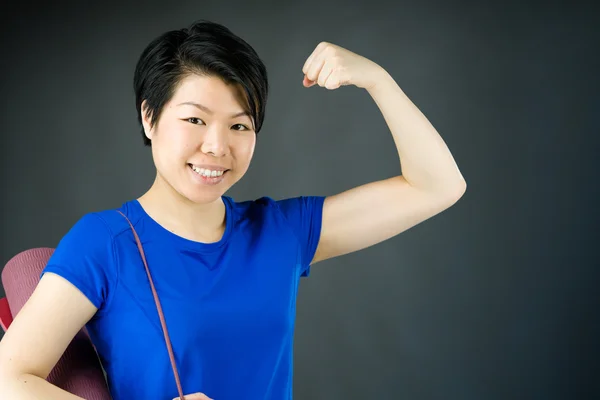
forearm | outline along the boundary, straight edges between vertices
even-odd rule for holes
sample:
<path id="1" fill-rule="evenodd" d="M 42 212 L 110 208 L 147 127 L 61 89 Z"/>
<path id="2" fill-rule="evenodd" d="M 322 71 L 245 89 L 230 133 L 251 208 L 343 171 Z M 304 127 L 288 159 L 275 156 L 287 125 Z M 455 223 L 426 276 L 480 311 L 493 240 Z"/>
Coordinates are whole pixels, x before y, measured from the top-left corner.
<path id="1" fill-rule="evenodd" d="M 377 74 L 374 85 L 367 89 L 380 110 L 393 136 L 401 162 L 402 174 L 406 181 L 413 186 L 428 191 L 442 193 L 464 190 L 465 182 L 447 146 L 435 129 L 423 114 L 404 93 L 394 80 L 385 70 L 381 69 Z"/>
<path id="2" fill-rule="evenodd" d="M 82 400 L 82 398 L 74 395 L 60 388 L 37 376 L 30 374 L 22 374 L 18 377 L 3 377 L 0 385 L 2 392 L 0 396 L 7 399 L 32 400 Z"/>

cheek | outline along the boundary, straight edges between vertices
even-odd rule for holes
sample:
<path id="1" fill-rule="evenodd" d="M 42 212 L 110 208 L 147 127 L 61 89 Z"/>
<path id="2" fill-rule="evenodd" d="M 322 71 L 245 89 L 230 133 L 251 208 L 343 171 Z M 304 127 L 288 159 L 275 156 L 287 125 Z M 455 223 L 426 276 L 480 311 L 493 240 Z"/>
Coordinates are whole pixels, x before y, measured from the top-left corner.
<path id="1" fill-rule="evenodd" d="M 255 147 L 256 139 L 256 135 L 248 136 L 246 137 L 241 137 L 235 142 L 234 147 L 235 157 L 238 162 L 249 163 L 253 155 Z"/>
<path id="2" fill-rule="evenodd" d="M 194 131 L 193 127 L 189 127 L 184 124 L 173 123 L 163 127 L 160 133 L 160 146 L 164 158 L 175 159 L 182 157 L 186 157 L 191 152 L 195 151 L 197 145 L 196 141 L 197 135 Z"/>
<path id="3" fill-rule="evenodd" d="M 175 126 L 164 125 L 153 138 L 152 151 L 155 165 L 164 175 L 169 173 L 166 171 L 173 169 L 183 159 L 189 156 L 189 153 L 193 151 L 193 147 L 189 142 L 185 129 L 178 128 Z"/>

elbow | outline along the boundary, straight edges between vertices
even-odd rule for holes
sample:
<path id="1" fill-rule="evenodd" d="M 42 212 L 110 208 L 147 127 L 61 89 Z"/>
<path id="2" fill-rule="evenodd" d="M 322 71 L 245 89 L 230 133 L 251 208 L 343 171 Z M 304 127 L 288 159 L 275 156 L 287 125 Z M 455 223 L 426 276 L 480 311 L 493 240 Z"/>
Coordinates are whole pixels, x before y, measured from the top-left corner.
<path id="1" fill-rule="evenodd" d="M 2 365 L 2 363 L 0 363 L 0 387 L 5 391 L 14 386 L 16 381 L 17 377 L 14 373 L 10 372 L 6 367 L 6 365 Z"/>
<path id="2" fill-rule="evenodd" d="M 6 362 L 3 357 L 0 357 L 0 387 L 3 387 L 5 382 L 8 378 L 14 374 L 9 373 L 9 369 Z"/>
<path id="3" fill-rule="evenodd" d="M 0 399 L 8 398 L 12 399 L 15 398 L 32 398 L 30 393 L 24 384 L 25 384 L 33 378 L 37 378 L 37 376 L 18 372 L 8 368 L 4 365 L 0 365 L 0 388 L 2 388 L 2 394 L 0 395 Z"/>
<path id="4" fill-rule="evenodd" d="M 458 201 L 465 193 L 467 188 L 467 184 L 464 178 L 461 175 L 461 178 L 457 184 L 455 186 L 454 193 L 455 201 Z"/>
<path id="5" fill-rule="evenodd" d="M 444 189 L 438 192 L 438 198 L 442 200 L 447 207 L 452 206 L 462 198 L 466 191 L 467 187 L 466 181 L 461 177 L 457 182 L 447 185 L 445 185 Z"/>
<path id="6" fill-rule="evenodd" d="M 0 387 L 7 387 L 8 384 L 14 382 L 18 378 L 19 374 L 14 371 L 8 364 L 5 360 L 0 360 Z"/>
<path id="7" fill-rule="evenodd" d="M 461 173 L 457 169 L 456 173 L 448 174 L 442 176 L 432 177 L 427 181 L 424 180 L 422 183 L 412 181 L 403 176 L 406 181 L 412 186 L 419 189 L 436 200 L 437 204 L 450 206 L 458 201 L 465 193 L 467 188 L 467 184 Z"/>
<path id="8" fill-rule="evenodd" d="M 8 354 L 3 354 L 2 350 L 2 346 L 0 346 L 0 386 L 3 390 L 4 394 L 8 391 L 8 392 L 12 393 L 8 388 L 14 388 L 18 383 L 20 379 L 24 374 L 15 366 L 13 361 Z M 1 395 L 0 398 L 4 398 Z"/>

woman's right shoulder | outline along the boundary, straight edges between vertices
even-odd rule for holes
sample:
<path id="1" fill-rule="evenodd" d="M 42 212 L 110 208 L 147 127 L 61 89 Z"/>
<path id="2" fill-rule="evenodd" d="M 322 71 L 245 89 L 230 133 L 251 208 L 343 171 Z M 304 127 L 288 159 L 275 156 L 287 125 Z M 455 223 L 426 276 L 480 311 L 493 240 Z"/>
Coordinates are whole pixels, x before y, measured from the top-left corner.
<path id="1" fill-rule="evenodd" d="M 85 213 L 67 230 L 59 240 L 48 264 L 71 264 L 75 267 L 91 258 L 102 264 L 113 263 L 117 242 L 124 237 L 123 232 L 130 229 L 127 220 L 119 211 L 126 215 L 126 209 L 121 208 L 117 209 L 109 209 Z"/>
<path id="2" fill-rule="evenodd" d="M 119 264 L 117 254 L 117 241 L 123 237 L 122 232 L 129 228 L 128 221 L 117 211 L 124 209 L 112 209 L 87 213 L 81 216 L 61 239 L 52 254 L 40 276 L 40 279 L 46 272 L 51 272 L 61 276 L 69 281 L 88 297 L 100 312 L 106 310 L 119 278 Z"/>
<path id="3" fill-rule="evenodd" d="M 122 207 L 89 212 L 81 216 L 71 227 L 63 239 L 72 236 L 80 237 L 83 239 L 88 238 L 89 240 L 100 239 L 108 239 L 113 240 L 126 231 L 130 229 L 128 220 L 133 218 L 129 215 L 126 205 Z"/>

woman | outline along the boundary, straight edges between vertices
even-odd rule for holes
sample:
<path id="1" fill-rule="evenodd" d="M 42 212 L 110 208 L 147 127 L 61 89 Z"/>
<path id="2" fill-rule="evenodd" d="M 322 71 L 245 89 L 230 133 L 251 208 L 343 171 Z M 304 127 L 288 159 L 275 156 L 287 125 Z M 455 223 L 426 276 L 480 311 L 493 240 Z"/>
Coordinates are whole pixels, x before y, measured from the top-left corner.
<path id="1" fill-rule="evenodd" d="M 153 186 L 137 199 L 126 202 L 117 210 L 105 210 L 83 216 L 61 241 L 45 269 L 34 294 L 16 318 L 0 344 L 0 381 L 9 398 L 77 398 L 44 381 L 75 334 L 86 324 L 106 372 L 113 399 L 169 399 L 179 396 L 149 280 L 131 228 L 139 234 L 165 318 L 180 378 L 186 398 L 247 399 L 292 399 L 292 346 L 297 288 L 300 276 L 307 276 L 315 263 L 377 244 L 452 206 L 467 188 L 452 156 L 439 135 L 380 65 L 331 43 L 319 43 L 302 67 L 304 85 L 335 89 L 346 84 L 366 89 L 380 109 L 395 140 L 404 175 L 361 186 L 331 197 L 308 196 L 275 201 L 266 197 L 253 201 L 236 202 L 225 194 L 247 171 L 263 121 L 268 88 L 265 66 L 250 46 L 222 25 L 201 21 L 186 29 L 165 33 L 149 44 L 138 61 L 134 78 L 137 112 L 145 144 L 150 146 L 157 172 Z"/>

